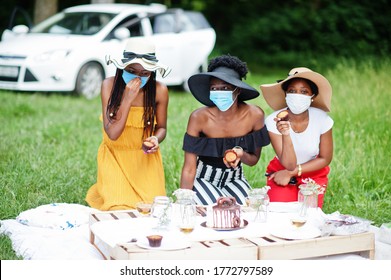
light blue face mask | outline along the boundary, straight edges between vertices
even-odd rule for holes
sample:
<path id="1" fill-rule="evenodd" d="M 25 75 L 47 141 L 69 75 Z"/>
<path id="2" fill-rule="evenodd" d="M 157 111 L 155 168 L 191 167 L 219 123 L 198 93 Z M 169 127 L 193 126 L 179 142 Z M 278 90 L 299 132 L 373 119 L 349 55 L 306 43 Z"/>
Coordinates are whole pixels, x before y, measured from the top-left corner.
<path id="1" fill-rule="evenodd" d="M 217 106 L 220 111 L 224 112 L 228 110 L 233 104 L 235 100 L 233 98 L 233 92 L 235 91 L 210 91 L 210 100 Z"/>
<path id="2" fill-rule="evenodd" d="M 143 88 L 147 82 L 149 78 L 149 76 L 147 77 L 142 77 L 131 73 L 124 70 L 123 71 L 122 77 L 125 83 L 126 84 L 127 84 L 132 80 L 136 78 L 140 78 L 141 80 L 141 84 L 140 88 Z"/>

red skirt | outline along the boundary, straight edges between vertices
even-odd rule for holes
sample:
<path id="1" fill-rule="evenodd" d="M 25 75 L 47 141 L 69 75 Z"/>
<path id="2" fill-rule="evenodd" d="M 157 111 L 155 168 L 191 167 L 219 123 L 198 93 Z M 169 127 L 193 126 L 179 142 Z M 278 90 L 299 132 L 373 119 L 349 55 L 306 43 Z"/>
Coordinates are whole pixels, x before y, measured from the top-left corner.
<path id="1" fill-rule="evenodd" d="M 314 180 L 318 185 L 324 186 L 325 190 L 324 193 L 318 196 L 318 206 L 322 209 L 323 203 L 324 195 L 326 191 L 328 182 L 328 176 L 330 169 L 331 168 L 328 166 L 316 171 L 304 173 L 301 174 L 301 176 L 296 176 L 297 181 L 296 184 L 289 184 L 284 186 L 278 185 L 272 180 L 267 179 L 265 184 L 271 187 L 268 193 L 271 202 L 286 202 L 297 201 L 298 197 L 299 185 L 302 184 L 302 179 L 310 178 Z M 266 173 L 271 174 L 275 172 L 280 170 L 284 170 L 285 168 L 280 162 L 276 156 L 270 162 L 266 169 Z"/>

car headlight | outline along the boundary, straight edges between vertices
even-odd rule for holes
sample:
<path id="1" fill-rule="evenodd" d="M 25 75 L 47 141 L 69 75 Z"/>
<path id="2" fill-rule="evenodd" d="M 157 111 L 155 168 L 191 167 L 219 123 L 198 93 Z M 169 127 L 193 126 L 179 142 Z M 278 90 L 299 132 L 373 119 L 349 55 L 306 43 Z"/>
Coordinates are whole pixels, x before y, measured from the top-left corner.
<path id="1" fill-rule="evenodd" d="M 63 49 L 64 50 L 57 50 L 45 52 L 38 55 L 34 58 L 39 62 L 44 62 L 61 60 L 66 58 L 71 52 L 71 50 L 67 50 Z"/>

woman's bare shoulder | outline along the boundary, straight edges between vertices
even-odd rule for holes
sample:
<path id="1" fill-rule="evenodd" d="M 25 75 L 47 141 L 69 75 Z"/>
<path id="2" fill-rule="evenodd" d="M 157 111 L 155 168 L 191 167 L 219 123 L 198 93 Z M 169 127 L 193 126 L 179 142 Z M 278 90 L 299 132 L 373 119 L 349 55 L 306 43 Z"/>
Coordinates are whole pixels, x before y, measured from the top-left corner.
<path id="1" fill-rule="evenodd" d="M 156 99 L 158 102 L 161 101 L 168 100 L 169 96 L 168 92 L 168 88 L 164 83 L 157 81 L 156 82 Z"/>
<path id="2" fill-rule="evenodd" d="M 114 76 L 112 76 L 104 79 L 101 86 L 101 93 L 102 97 L 106 98 L 106 99 L 110 96 L 114 83 Z"/>
<path id="3" fill-rule="evenodd" d="M 251 104 L 246 104 L 248 112 L 254 117 L 264 117 L 264 112 L 262 108 L 257 105 Z"/>
<path id="4" fill-rule="evenodd" d="M 209 109 L 208 107 L 202 107 L 197 109 L 196 109 L 190 114 L 190 118 L 199 121 L 205 119 L 207 119 L 209 114 L 210 114 Z"/>
<path id="5" fill-rule="evenodd" d="M 156 81 L 156 88 L 157 92 L 168 92 L 168 88 L 166 84 L 162 83 L 163 82 Z"/>
<path id="6" fill-rule="evenodd" d="M 115 77 L 114 76 L 110 76 L 110 77 L 105 78 L 102 83 L 103 86 L 107 85 L 111 85 L 112 86 L 114 82 Z"/>

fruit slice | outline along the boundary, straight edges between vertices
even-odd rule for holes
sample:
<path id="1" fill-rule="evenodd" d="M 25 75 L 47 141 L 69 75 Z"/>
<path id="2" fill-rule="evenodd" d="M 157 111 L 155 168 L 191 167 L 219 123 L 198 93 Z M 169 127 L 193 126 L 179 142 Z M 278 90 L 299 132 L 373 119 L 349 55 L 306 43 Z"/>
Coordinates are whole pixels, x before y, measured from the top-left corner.
<path id="1" fill-rule="evenodd" d="M 224 158 L 227 162 L 231 163 L 235 162 L 237 158 L 237 154 L 234 150 L 230 149 L 225 152 Z"/>
<path id="2" fill-rule="evenodd" d="M 284 111 L 279 112 L 276 117 L 279 118 L 280 118 L 281 121 L 288 121 L 289 119 L 289 114 L 287 110 L 282 110 Z"/>

